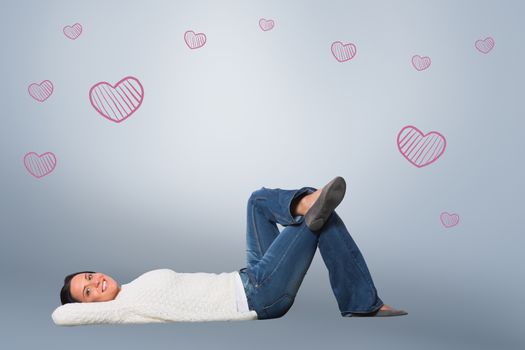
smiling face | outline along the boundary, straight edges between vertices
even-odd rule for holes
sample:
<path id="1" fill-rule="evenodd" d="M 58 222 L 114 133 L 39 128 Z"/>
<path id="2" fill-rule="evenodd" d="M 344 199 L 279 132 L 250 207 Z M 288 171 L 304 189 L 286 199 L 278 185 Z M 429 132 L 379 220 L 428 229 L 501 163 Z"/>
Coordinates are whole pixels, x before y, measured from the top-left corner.
<path id="1" fill-rule="evenodd" d="M 81 273 L 76 275 L 71 279 L 70 288 L 71 296 L 80 302 L 100 302 L 114 300 L 120 290 L 120 288 L 116 281 L 109 276 L 98 272 L 96 273 Z"/>

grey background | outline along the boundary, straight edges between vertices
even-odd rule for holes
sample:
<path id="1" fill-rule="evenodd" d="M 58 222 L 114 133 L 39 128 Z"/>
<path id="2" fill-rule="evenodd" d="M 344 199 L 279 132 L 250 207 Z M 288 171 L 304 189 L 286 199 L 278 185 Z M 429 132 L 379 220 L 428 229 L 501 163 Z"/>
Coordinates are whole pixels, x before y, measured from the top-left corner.
<path id="1" fill-rule="evenodd" d="M 523 218 L 524 82 L 523 2 L 519 1 L 121 1 L 3 1 L 0 13 L 1 64 L 0 189 L 1 348 L 11 349 L 48 348 L 56 349 L 123 348 L 129 349 L 254 348 L 478 349 L 523 349 Z M 389 319 L 348 319 L 340 317 L 323 262 L 317 253 L 291 310 L 281 319 L 268 321 L 73 327 L 56 327 L 49 316 L 59 304 L 58 292 L 65 274 L 88 268 L 105 272 L 125 284 L 150 269 L 169 268 L 182 272 L 220 272 L 237 270 L 244 265 L 246 201 L 252 191 L 261 187 L 297 188 L 305 185 L 319 187 L 336 175 L 345 176 L 349 192 L 338 210 L 364 255 L 381 298 L 390 305 L 408 310 L 409 316 Z M 133 116 L 119 125 L 103 118 L 89 105 L 88 89 L 100 80 L 114 83 L 129 74 L 141 80 L 145 91 L 144 103 Z M 396 134 L 405 124 L 444 134 L 448 142 L 446 152 L 435 164 L 419 169 L 408 163 L 396 149 Z M 23 166 L 24 153 L 50 151 L 58 157 L 55 171 L 39 180 L 31 176 Z M 343 64 L 332 58 L 329 45 L 337 40 L 356 44 L 357 56 Z M 49 79 L 56 89 L 45 103 L 36 102 L 27 94 L 27 85 Z M 190 50 L 182 40 L 185 30 L 206 33 L 208 41 L 202 49 Z M 441 211 L 459 213 L 460 225 L 446 230 L 439 221 Z M 414 54 L 432 57 L 432 66 L 419 73 L 409 63 Z M 62 27 L 80 22 L 85 30 L 75 42 L 63 36 Z M 475 40 L 492 36 L 496 47 L 486 56 L 474 49 Z M 275 19 L 275 29 L 264 33 L 257 25 L 262 17 Z"/>

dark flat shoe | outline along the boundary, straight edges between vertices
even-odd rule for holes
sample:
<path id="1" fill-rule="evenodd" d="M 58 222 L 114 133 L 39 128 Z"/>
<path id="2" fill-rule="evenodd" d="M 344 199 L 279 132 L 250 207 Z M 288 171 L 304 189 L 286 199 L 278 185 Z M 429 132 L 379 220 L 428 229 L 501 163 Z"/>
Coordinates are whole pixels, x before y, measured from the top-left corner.
<path id="1" fill-rule="evenodd" d="M 380 310 L 370 313 L 353 313 L 347 316 L 356 317 L 381 317 L 398 316 L 407 315 L 408 313 L 403 310 L 399 310 L 394 309 L 390 310 Z"/>
<path id="2" fill-rule="evenodd" d="M 317 231 L 321 229 L 327 221 L 330 216 L 335 209 L 341 202 L 344 197 L 346 189 L 346 184 L 344 179 L 338 176 L 324 186 L 318 198 L 304 216 L 307 227 L 312 231 Z"/>

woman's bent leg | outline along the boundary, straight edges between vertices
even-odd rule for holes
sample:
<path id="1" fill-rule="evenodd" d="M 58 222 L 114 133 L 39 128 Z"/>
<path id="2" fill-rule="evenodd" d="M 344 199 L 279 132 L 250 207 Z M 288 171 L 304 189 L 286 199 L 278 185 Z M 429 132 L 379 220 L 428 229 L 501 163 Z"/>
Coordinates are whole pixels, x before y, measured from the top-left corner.
<path id="1" fill-rule="evenodd" d="M 290 208 L 293 201 L 304 194 L 313 193 L 316 189 L 311 187 L 305 187 L 295 190 L 270 189 L 264 187 L 253 192 L 250 197 L 247 204 L 247 219 L 246 242 L 247 266 L 255 266 L 262 258 L 274 240 L 280 233 L 276 223 L 286 226 L 298 224 L 300 216 L 293 217 Z"/>
<path id="2" fill-rule="evenodd" d="M 369 312 L 379 309 L 383 304 L 377 293 L 364 259 L 339 216 L 334 212 L 321 230 L 315 233 L 309 230 L 304 221 L 304 216 L 291 217 L 290 209 L 291 201 L 302 193 L 312 193 L 316 188 L 304 188 L 297 190 L 263 189 L 254 192 L 250 198 L 248 206 L 247 250 L 248 266 L 240 270 L 250 309 L 256 311 L 259 319 L 274 318 L 283 316 L 292 305 L 298 290 L 310 265 L 318 245 L 325 263 L 329 271 L 330 282 L 341 312 L 343 316 L 350 313 Z M 286 227 L 280 234 L 277 228 L 276 222 Z"/>
<path id="3" fill-rule="evenodd" d="M 247 267 L 240 270 L 241 276 L 246 292 L 250 309 L 258 312 L 259 319 L 280 317 L 289 309 L 305 274 L 309 267 L 317 247 L 317 236 L 307 229 L 302 216 L 293 216 L 291 210 L 292 203 L 303 195 L 317 191 L 312 187 L 305 187 L 295 190 L 271 189 L 263 187 L 251 194 L 247 207 L 247 229 L 246 237 Z M 283 232 L 279 232 L 276 223 L 286 226 Z M 300 232 L 307 235 L 305 239 L 299 235 Z M 307 232 L 302 232 L 304 228 Z"/>
<path id="4" fill-rule="evenodd" d="M 256 311 L 259 319 L 277 318 L 282 316 L 289 310 L 293 303 L 299 288 L 310 266 L 316 251 L 319 238 L 317 234 L 309 230 L 302 216 L 300 224 L 286 227 L 272 243 L 262 258 L 256 265 L 241 269 L 241 274 L 246 273 L 243 280 L 250 309 Z"/>
<path id="5" fill-rule="evenodd" d="M 364 313 L 376 311 L 384 304 L 378 295 L 365 261 L 359 249 L 341 219 L 334 211 L 328 221 L 320 232 L 319 241 L 319 249 L 326 266 L 329 272 L 329 277 L 332 289 L 337 301 L 342 317 L 351 313 Z"/>

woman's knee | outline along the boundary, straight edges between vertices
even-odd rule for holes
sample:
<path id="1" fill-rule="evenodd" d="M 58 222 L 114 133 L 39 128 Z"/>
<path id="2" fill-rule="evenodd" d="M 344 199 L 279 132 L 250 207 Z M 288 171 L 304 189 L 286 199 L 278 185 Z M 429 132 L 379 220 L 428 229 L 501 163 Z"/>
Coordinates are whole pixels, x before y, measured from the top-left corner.
<path id="1" fill-rule="evenodd" d="M 263 194 L 266 189 L 263 187 L 261 187 L 261 188 L 252 192 L 248 200 L 248 203 L 251 204 L 256 204 L 256 200 L 259 198 L 263 197 Z"/>

